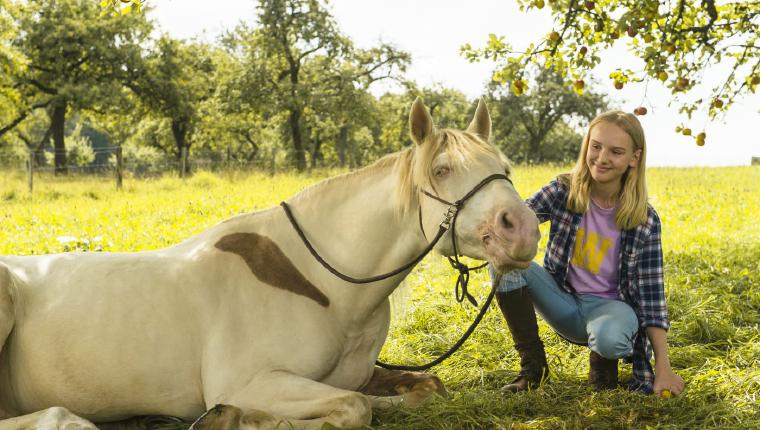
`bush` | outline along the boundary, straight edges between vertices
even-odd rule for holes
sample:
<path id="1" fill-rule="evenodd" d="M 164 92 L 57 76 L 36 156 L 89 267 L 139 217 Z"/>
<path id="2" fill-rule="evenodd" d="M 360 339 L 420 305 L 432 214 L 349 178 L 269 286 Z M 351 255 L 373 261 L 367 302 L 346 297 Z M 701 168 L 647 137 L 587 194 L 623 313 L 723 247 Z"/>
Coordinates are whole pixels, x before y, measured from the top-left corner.
<path id="1" fill-rule="evenodd" d="M 132 144 L 127 144 L 122 147 L 122 152 L 124 168 L 130 171 L 136 176 L 141 177 L 161 174 L 167 167 L 169 161 L 163 153 L 157 149 L 152 147 Z M 112 166 L 116 166 L 116 155 L 111 155 L 109 162 Z"/>
<path id="2" fill-rule="evenodd" d="M 95 160 L 95 155 L 91 143 L 90 138 L 82 134 L 82 126 L 80 122 L 70 136 L 65 136 L 66 157 L 67 165 L 80 167 L 85 166 L 91 163 Z M 48 165 L 53 165 L 55 156 L 53 152 L 45 152 L 45 158 Z"/>

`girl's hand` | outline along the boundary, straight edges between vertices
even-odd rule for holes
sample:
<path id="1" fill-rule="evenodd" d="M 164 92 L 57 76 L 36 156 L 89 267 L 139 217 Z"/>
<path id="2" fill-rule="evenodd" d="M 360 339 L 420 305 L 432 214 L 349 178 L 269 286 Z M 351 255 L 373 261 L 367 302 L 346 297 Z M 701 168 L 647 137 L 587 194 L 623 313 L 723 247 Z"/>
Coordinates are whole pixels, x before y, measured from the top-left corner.
<path id="1" fill-rule="evenodd" d="M 659 396 L 663 390 L 668 390 L 673 395 L 679 395 L 683 390 L 685 385 L 684 380 L 670 369 L 664 369 L 656 372 L 653 388 L 654 393 Z"/>

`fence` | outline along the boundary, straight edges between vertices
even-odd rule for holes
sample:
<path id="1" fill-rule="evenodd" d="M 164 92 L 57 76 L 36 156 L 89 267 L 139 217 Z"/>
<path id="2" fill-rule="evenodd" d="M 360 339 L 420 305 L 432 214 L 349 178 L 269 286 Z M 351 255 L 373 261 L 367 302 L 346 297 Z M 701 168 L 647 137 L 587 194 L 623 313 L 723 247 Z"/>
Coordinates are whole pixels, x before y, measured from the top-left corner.
<path id="1" fill-rule="evenodd" d="M 203 170 L 217 171 L 247 168 L 252 167 L 245 163 L 232 160 L 229 155 L 224 159 L 219 160 L 197 159 L 189 159 L 186 149 L 182 151 L 180 160 L 171 160 L 165 159 L 149 162 L 125 159 L 121 145 L 95 148 L 91 151 L 95 154 L 95 161 L 83 164 L 68 164 L 62 168 L 69 173 L 80 173 L 112 176 L 117 190 L 123 187 L 125 173 L 129 172 L 134 176 L 156 176 L 176 171 L 180 178 L 184 178 L 190 171 Z M 0 170 L 7 172 L 10 171 L 25 172 L 30 193 L 33 192 L 35 180 L 40 180 L 42 174 L 56 174 L 57 167 L 46 162 L 44 153 L 36 153 L 32 151 L 28 151 L 25 158 L 21 156 L 0 154 Z M 275 172 L 274 159 L 266 161 L 266 168 L 272 176 Z"/>

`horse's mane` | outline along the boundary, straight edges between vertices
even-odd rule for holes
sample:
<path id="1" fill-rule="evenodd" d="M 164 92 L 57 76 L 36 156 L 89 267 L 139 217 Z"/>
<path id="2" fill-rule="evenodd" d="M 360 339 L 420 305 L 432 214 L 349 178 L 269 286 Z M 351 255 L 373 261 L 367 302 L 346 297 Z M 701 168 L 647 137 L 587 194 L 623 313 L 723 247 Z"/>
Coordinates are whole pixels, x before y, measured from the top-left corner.
<path id="1" fill-rule="evenodd" d="M 328 179 L 304 190 L 303 194 L 316 192 L 326 185 L 361 179 L 366 176 L 391 169 L 398 178 L 399 186 L 396 190 L 395 198 L 397 214 L 402 217 L 416 208 L 418 204 L 418 195 L 421 188 L 431 189 L 433 180 L 431 173 L 433 162 L 438 154 L 443 153 L 447 154 L 453 170 L 464 169 L 479 155 L 483 154 L 498 157 L 508 166 L 509 162 L 499 149 L 483 140 L 477 134 L 453 129 L 437 129 L 428 137 L 422 145 L 413 145 L 400 151 L 384 156 L 372 164 L 364 168 Z"/>

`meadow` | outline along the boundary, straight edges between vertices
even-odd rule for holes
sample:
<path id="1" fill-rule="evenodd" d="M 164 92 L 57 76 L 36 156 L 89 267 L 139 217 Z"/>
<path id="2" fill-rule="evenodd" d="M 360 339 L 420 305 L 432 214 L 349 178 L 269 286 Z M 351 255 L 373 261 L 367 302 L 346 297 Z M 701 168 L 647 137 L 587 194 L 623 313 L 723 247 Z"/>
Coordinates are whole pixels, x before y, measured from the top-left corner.
<path id="1" fill-rule="evenodd" d="M 619 390 L 596 393 L 586 384 L 588 350 L 562 341 L 543 321 L 540 325 L 552 371 L 552 379 L 537 390 L 510 396 L 500 395 L 499 387 L 514 378 L 520 364 L 499 310 L 491 309 L 471 339 L 452 358 L 433 369 L 449 389 L 450 400 L 436 400 L 414 411 L 402 408 L 375 412 L 372 429 L 690 429 L 713 428 L 760 429 L 760 184 L 760 166 L 722 168 L 653 168 L 648 171 L 650 199 L 662 219 L 666 274 L 666 290 L 672 326 L 669 336 L 671 364 L 687 383 L 683 396 L 667 399 Z M 122 191 L 116 191 L 112 180 L 99 177 L 75 176 L 60 178 L 41 176 L 31 196 L 21 173 L 0 172 L 0 254 L 26 255 L 72 251 L 140 251 L 170 246 L 233 215 L 272 206 L 307 186 L 337 172 L 322 171 L 304 175 L 231 172 L 217 174 L 202 171 L 183 181 L 177 178 L 127 179 Z M 478 311 L 470 305 L 453 300 L 455 273 L 443 258 L 434 254 L 422 261 L 392 297 L 394 315 L 391 332 L 380 358 L 387 362 L 412 364 L 426 361 L 449 348 Z M 517 167 L 515 185 L 525 198 L 563 170 L 544 167 Z M 482 301 L 491 287 L 484 270 L 472 276 L 469 289 Z M 630 376 L 630 365 L 620 364 L 622 381 Z M 549 228 L 543 225 L 542 248 Z"/>

